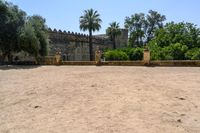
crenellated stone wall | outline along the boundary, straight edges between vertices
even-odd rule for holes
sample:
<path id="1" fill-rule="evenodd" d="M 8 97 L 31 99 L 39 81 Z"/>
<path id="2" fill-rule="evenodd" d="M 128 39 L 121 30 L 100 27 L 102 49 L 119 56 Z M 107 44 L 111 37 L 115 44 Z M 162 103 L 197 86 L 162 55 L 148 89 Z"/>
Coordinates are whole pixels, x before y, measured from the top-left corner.
<path id="1" fill-rule="evenodd" d="M 62 60 L 67 61 L 89 61 L 89 36 L 85 34 L 76 33 L 72 32 L 68 32 L 54 29 L 55 30 L 49 29 L 50 49 L 50 55 L 54 55 L 57 53 L 55 52 L 60 52 L 62 57 Z M 92 41 L 93 39 L 93 53 L 95 53 L 96 48 L 99 47 L 99 50 L 103 51 L 105 49 L 112 49 L 113 45 L 113 43 L 109 38 L 108 36 L 104 35 L 94 35 Z M 119 48 L 126 47 L 128 39 L 128 31 L 124 29 L 122 29 L 122 34 L 117 38 L 116 39 L 116 44 L 117 48 Z"/>

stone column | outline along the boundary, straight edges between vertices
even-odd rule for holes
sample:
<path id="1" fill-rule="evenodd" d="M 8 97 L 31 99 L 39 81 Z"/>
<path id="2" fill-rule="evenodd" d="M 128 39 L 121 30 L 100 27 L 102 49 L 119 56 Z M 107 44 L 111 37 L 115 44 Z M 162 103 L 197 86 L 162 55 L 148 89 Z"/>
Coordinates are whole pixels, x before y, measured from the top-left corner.
<path id="1" fill-rule="evenodd" d="M 100 52 L 99 47 L 97 47 L 97 50 L 95 52 L 95 57 L 96 65 L 101 65 L 101 50 Z"/>
<path id="2" fill-rule="evenodd" d="M 60 65 L 61 59 L 61 53 L 57 52 L 59 53 L 56 53 L 55 57 L 56 61 L 56 65 Z"/>
<path id="3" fill-rule="evenodd" d="M 143 58 L 144 65 L 149 65 L 150 63 L 150 51 L 148 49 L 144 49 L 144 53 Z"/>

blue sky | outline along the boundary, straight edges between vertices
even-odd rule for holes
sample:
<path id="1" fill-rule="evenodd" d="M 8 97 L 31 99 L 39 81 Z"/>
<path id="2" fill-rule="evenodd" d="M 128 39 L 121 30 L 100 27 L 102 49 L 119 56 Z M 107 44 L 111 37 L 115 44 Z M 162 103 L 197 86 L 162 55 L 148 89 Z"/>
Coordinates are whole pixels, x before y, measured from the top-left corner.
<path id="1" fill-rule="evenodd" d="M 94 34 L 100 34 L 105 33 L 105 29 L 108 27 L 110 22 L 116 21 L 120 23 L 121 28 L 125 27 L 124 26 L 124 20 L 126 16 L 130 16 L 135 13 L 141 13 L 139 12 L 147 13 L 150 9 L 155 10 L 159 12 L 167 17 L 167 22 L 172 21 L 179 22 L 183 21 L 187 22 L 191 22 L 200 26 L 200 0 L 7 0 L 19 6 L 22 10 L 26 11 L 28 15 L 38 14 L 46 18 L 47 24 L 49 27 L 69 31 L 85 33 L 79 30 L 79 17 L 83 14 L 83 10 L 92 8 L 96 10 L 100 13 L 102 21 L 102 27 L 100 31 Z"/>

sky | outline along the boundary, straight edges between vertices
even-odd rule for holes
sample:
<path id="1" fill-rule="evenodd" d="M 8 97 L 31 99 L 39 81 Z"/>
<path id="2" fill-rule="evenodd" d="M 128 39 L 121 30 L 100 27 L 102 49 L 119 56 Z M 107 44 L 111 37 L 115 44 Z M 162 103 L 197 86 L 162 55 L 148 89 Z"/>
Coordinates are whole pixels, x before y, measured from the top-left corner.
<path id="1" fill-rule="evenodd" d="M 147 14 L 149 10 L 153 10 L 157 11 L 163 15 L 165 15 L 167 19 L 166 22 L 172 22 L 170 21 L 180 22 L 184 21 L 185 22 L 191 22 L 198 25 L 200 28 L 200 0 L 7 0 L 7 1 L 17 5 L 29 15 L 39 14 L 45 18 L 48 26 L 53 29 L 55 28 L 63 30 L 76 32 L 81 33 L 88 33 L 86 32 L 80 31 L 79 26 L 79 19 L 82 14 L 83 16 L 83 11 L 89 9 L 93 8 L 93 9 L 98 11 L 103 22 L 102 22 L 100 31 L 93 33 L 96 34 L 104 34 L 106 29 L 111 22 L 115 21 L 120 23 L 120 27 L 123 28 L 124 26 L 124 20 L 126 16 L 130 16 L 133 14 L 141 12 Z"/>

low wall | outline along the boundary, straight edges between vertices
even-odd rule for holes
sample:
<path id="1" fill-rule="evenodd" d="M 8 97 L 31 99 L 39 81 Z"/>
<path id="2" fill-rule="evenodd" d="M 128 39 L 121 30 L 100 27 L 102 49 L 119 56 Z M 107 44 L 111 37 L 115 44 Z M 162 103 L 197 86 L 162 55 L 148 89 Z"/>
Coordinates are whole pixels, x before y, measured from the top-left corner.
<path id="1" fill-rule="evenodd" d="M 99 64 L 98 64 L 94 61 L 64 61 L 66 62 L 61 62 L 61 65 L 95 65 L 110 66 L 142 66 L 145 64 L 141 61 L 108 61 L 102 62 Z"/>
<path id="2" fill-rule="evenodd" d="M 38 64 L 41 65 L 59 65 L 59 63 L 57 63 L 56 58 L 55 56 L 45 56 L 47 57 L 42 57 L 38 59 Z"/>
<path id="3" fill-rule="evenodd" d="M 144 66 L 144 62 L 142 61 L 104 61 L 106 62 L 101 62 L 101 65 L 110 66 Z"/>
<path id="4" fill-rule="evenodd" d="M 30 61 L 22 61 L 12 62 L 11 65 L 80 65 L 78 66 L 85 65 L 91 65 L 111 66 L 156 66 L 177 67 L 181 66 L 184 67 L 200 67 L 200 60 L 176 60 L 156 61 L 150 61 L 149 64 L 147 64 L 143 61 L 105 61 L 100 63 L 100 64 L 95 61 L 65 61 L 57 62 L 56 57 L 52 56 L 53 57 L 45 57 L 38 59 L 38 62 Z M 4 64 L 0 64 L 1 65 L 5 65 L 10 63 L 7 62 L 2 63 Z"/>
<path id="5" fill-rule="evenodd" d="M 94 61 L 65 61 L 61 62 L 61 65 L 96 65 L 96 62 Z"/>
<path id="6" fill-rule="evenodd" d="M 150 61 L 149 64 L 147 64 L 143 61 L 106 61 L 99 63 L 101 64 L 96 64 L 96 62 L 94 61 L 71 61 L 61 62 L 60 66 L 61 65 L 93 65 L 110 66 L 175 66 L 173 67 L 178 66 L 188 66 L 199 67 L 200 65 L 200 60 L 176 60 L 174 61 L 171 60 L 167 61 Z"/>
<path id="7" fill-rule="evenodd" d="M 200 60 L 167 60 L 169 61 L 165 60 L 167 61 L 150 61 L 150 64 L 148 65 L 153 66 L 198 66 L 196 67 L 200 66 Z"/>

